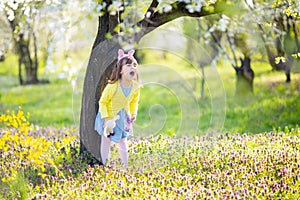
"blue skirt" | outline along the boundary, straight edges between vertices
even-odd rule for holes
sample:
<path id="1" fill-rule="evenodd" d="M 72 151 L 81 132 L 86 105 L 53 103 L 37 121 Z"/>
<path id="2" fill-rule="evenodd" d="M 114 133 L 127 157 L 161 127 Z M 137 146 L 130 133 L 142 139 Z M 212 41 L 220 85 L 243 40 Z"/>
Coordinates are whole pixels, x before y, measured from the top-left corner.
<path id="1" fill-rule="evenodd" d="M 120 119 L 116 121 L 116 125 L 113 130 L 114 134 L 112 135 L 110 135 L 111 141 L 118 143 L 123 138 L 125 138 L 133 135 L 132 126 L 132 124 L 129 117 L 124 109 L 122 109 L 118 114 L 120 117 Z M 98 112 L 96 117 L 95 120 L 94 128 L 100 135 L 104 135 L 104 126 L 103 128 L 104 123 L 104 119 L 102 117 L 101 119 L 101 114 L 102 113 Z"/>

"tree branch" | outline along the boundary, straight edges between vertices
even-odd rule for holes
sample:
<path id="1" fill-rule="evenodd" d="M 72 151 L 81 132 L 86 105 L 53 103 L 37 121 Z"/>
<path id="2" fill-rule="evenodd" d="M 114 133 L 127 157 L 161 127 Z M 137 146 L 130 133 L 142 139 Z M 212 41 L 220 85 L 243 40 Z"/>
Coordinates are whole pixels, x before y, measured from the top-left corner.
<path id="1" fill-rule="evenodd" d="M 159 4 L 160 3 L 156 0 L 153 0 L 147 11 L 145 15 L 144 20 L 146 20 L 152 17 L 154 12 L 155 12 L 155 10 Z"/>
<path id="2" fill-rule="evenodd" d="M 223 47 L 221 43 L 214 34 L 214 33 L 211 32 L 210 34 L 212 37 L 214 41 L 224 54 L 225 56 L 229 61 L 232 67 L 235 69 L 236 66 L 233 62 L 226 50 L 225 47 Z"/>
<path id="3" fill-rule="evenodd" d="M 238 63 L 235 51 L 233 45 L 234 47 L 234 45 L 228 33 L 228 31 L 226 31 L 227 41 L 228 39 L 229 45 L 229 46 L 233 55 L 233 58 L 235 63 L 235 67 L 238 67 Z"/>
<path id="4" fill-rule="evenodd" d="M 154 12 L 150 17 L 145 16 L 145 18 L 136 24 L 139 26 L 143 28 L 148 27 L 155 27 L 155 28 L 160 26 L 177 18 L 185 16 L 196 17 L 200 17 L 215 14 L 220 12 L 224 10 L 224 6 L 223 6 L 225 1 L 219 0 L 214 4 L 210 7 L 202 7 L 201 11 L 200 12 L 196 12 L 196 11 L 192 13 L 187 9 L 187 5 L 189 5 L 189 4 L 182 2 L 178 2 L 178 1 L 171 4 L 170 5 L 173 9 L 169 12 L 162 12 L 162 13 L 158 11 Z M 159 3 L 155 0 L 151 3 L 154 4 L 155 2 Z M 151 7 L 147 10 L 151 9 Z"/>
<path id="5" fill-rule="evenodd" d="M 140 32 L 135 36 L 137 42 L 145 35 L 158 27 L 175 19 L 185 16 L 195 17 L 199 17 L 206 16 L 219 13 L 225 10 L 225 6 L 226 0 L 217 0 L 215 4 L 209 5 L 211 6 L 202 7 L 201 11 L 190 12 L 187 8 L 187 3 L 177 1 L 169 5 L 173 8 L 170 12 L 164 12 L 154 11 L 154 9 L 158 6 L 159 2 L 157 0 L 153 0 L 145 15 L 145 17 L 134 26 L 136 26 L 140 27 L 144 30 Z"/>

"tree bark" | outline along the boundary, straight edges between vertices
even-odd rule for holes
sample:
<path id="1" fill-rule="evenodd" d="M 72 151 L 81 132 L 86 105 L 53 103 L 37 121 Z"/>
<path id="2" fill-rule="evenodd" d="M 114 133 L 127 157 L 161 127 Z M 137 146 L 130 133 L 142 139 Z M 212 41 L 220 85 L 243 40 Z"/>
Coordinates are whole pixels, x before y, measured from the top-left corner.
<path id="1" fill-rule="evenodd" d="M 0 62 L 4 62 L 5 60 L 5 55 L 1 50 L 0 52 Z"/>
<path id="2" fill-rule="evenodd" d="M 19 81 L 21 85 L 28 84 L 35 84 L 39 83 L 37 72 L 38 68 L 37 48 L 36 39 L 34 32 L 32 34 L 33 38 L 34 52 L 34 60 L 32 59 L 30 49 L 30 33 L 28 37 L 29 38 L 25 38 L 24 33 L 20 33 L 17 39 L 15 36 L 13 37 L 15 45 L 18 54 L 19 60 L 18 58 L 19 66 L 18 73 L 19 79 Z M 9 22 L 13 33 L 14 33 L 18 25 L 18 23 L 14 20 Z M 24 65 L 25 72 L 26 76 L 25 77 L 25 82 L 22 76 L 22 65 Z"/>
<path id="3" fill-rule="evenodd" d="M 244 59 L 240 59 L 241 61 L 241 66 L 239 67 L 235 67 L 237 77 L 236 88 L 236 94 L 239 95 L 249 94 L 253 93 L 253 88 L 254 72 L 251 67 L 251 60 L 249 56 L 245 56 Z"/>
<path id="4" fill-rule="evenodd" d="M 24 84 L 35 84 L 39 82 L 37 77 L 37 73 L 35 71 L 37 70 L 37 66 L 34 65 L 38 63 L 36 61 L 35 63 L 31 57 L 29 46 L 29 41 L 24 39 L 24 38 L 23 34 L 20 34 L 20 38 L 18 42 L 18 51 L 20 58 L 22 64 L 24 64 L 26 77 Z"/>
<path id="5" fill-rule="evenodd" d="M 23 85 L 24 84 L 22 74 L 22 62 L 20 57 L 18 60 L 18 76 L 20 85 Z"/>

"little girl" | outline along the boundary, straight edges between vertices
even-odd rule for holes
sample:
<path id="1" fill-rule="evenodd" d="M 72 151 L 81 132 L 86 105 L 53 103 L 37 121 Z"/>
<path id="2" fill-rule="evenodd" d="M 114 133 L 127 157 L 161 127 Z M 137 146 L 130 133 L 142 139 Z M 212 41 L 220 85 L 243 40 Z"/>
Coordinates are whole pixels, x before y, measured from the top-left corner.
<path id="1" fill-rule="evenodd" d="M 127 137 L 132 134 L 132 123 L 136 120 L 138 108 L 138 103 L 140 94 L 140 90 L 138 80 L 137 68 L 138 64 L 136 60 L 133 56 L 134 50 L 129 51 L 126 55 L 123 50 L 119 49 L 118 54 L 118 60 L 116 65 L 112 72 L 109 82 L 103 91 L 99 103 L 99 111 L 96 117 L 95 124 L 95 129 L 101 136 L 101 155 L 102 163 L 105 164 L 109 154 L 111 143 L 111 141 L 118 143 L 119 151 L 122 163 L 124 164 L 125 168 L 128 166 L 128 152 Z M 114 118 L 116 119 L 116 125 L 111 133 L 107 136 L 103 128 L 106 128 L 106 124 L 111 123 Z"/>

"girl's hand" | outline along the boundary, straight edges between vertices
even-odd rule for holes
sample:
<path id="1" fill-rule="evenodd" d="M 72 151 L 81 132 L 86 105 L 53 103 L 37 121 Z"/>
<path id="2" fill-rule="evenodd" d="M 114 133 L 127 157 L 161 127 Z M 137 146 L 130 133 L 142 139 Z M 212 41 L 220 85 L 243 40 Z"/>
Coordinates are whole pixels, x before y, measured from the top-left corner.
<path id="1" fill-rule="evenodd" d="M 131 118 L 131 122 L 137 121 L 136 120 L 136 115 L 133 115 Z"/>
<path id="2" fill-rule="evenodd" d="M 108 118 L 104 118 L 104 123 L 103 128 L 105 128 L 108 120 L 110 119 Z"/>

